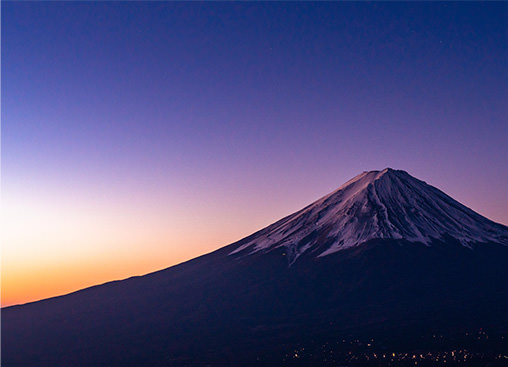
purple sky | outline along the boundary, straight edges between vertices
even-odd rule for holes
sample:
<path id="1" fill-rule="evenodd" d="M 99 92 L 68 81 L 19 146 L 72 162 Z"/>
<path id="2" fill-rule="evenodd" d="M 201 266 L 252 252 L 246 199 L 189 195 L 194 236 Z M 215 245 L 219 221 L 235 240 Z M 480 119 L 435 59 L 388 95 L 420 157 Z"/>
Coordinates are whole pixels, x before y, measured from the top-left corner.
<path id="1" fill-rule="evenodd" d="M 74 255 L 78 259 L 116 258 L 119 262 L 146 254 L 147 267 L 130 271 L 128 260 L 123 275 L 163 267 L 232 242 L 298 209 L 329 192 L 362 171 L 390 167 L 403 170 L 435 186 L 488 218 L 508 225 L 508 30 L 508 3 L 335 3 L 67 2 L 2 3 L 2 195 L 8 220 L 3 261 L 16 270 L 22 261 L 40 263 L 39 251 L 47 254 L 47 268 Z M 24 235 L 42 217 L 50 222 L 29 238 Z"/>

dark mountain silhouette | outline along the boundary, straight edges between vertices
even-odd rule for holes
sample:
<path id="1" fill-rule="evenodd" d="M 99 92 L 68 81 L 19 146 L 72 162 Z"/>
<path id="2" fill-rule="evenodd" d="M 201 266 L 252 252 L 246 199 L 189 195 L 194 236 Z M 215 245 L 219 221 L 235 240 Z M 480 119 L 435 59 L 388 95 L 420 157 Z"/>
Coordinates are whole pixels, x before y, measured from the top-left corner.
<path id="1" fill-rule="evenodd" d="M 401 171 L 386 169 L 382 171 L 364 172 L 335 191 L 303 209 L 237 242 L 211 253 L 155 273 L 104 284 L 59 297 L 2 309 L 2 366 L 268 366 L 325 364 L 322 346 L 352 337 L 372 340 L 373 346 L 382 350 L 412 350 L 435 347 L 434 335 L 446 335 L 451 345 L 461 345 L 460 337 L 474 330 L 487 330 L 505 341 L 508 336 L 508 227 L 495 223 L 467 208 L 437 189 Z M 507 345 L 492 339 L 482 345 L 486 353 L 495 353 Z M 298 345 L 315 349 L 314 354 L 304 362 L 294 350 Z"/>

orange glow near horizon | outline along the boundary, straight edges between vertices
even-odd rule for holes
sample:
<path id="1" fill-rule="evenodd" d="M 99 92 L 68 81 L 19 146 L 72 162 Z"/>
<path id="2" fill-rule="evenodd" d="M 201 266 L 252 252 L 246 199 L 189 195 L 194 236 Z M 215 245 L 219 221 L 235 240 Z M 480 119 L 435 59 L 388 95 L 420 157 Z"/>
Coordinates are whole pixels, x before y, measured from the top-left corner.
<path id="1" fill-rule="evenodd" d="M 182 262 L 185 258 L 161 259 L 141 258 L 137 257 L 115 263 L 108 259 L 101 262 L 97 259 L 75 259 L 66 263 L 42 264 L 38 266 L 16 267 L 4 266 L 2 277 L 2 307 L 35 301 L 46 298 L 67 294 L 81 289 L 111 281 L 124 279 L 129 277 L 146 274 Z"/>
<path id="2" fill-rule="evenodd" d="M 104 243 L 105 250 L 95 254 L 91 253 L 78 255 L 62 254 L 53 257 L 40 254 L 36 258 L 29 256 L 25 262 L 17 255 L 4 253 L 2 257 L 1 300 L 2 307 L 30 302 L 61 295 L 99 284 L 145 274 L 172 266 L 213 250 L 196 244 L 190 245 L 186 252 L 182 248 L 169 246 L 166 250 L 156 250 L 147 246 L 139 245 L 139 251 L 129 250 L 124 251 L 107 249 L 108 244 Z"/>
<path id="3" fill-rule="evenodd" d="M 135 198 L 112 197 L 100 200 L 94 200 L 87 196 L 69 192 L 53 193 L 18 188 L 14 190 L 4 189 L 2 193 L 2 217 L 1 302 L 2 307 L 30 302 L 65 294 L 94 285 L 157 271 L 212 251 L 235 241 L 261 227 L 259 220 L 246 225 L 238 222 L 238 215 L 227 208 L 219 208 L 208 202 L 209 208 L 202 204 L 198 212 L 195 203 L 182 203 L 186 197 L 175 203 L 159 195 L 160 200 L 153 199 L 157 193 Z M 213 215 L 220 211 L 223 218 Z"/>

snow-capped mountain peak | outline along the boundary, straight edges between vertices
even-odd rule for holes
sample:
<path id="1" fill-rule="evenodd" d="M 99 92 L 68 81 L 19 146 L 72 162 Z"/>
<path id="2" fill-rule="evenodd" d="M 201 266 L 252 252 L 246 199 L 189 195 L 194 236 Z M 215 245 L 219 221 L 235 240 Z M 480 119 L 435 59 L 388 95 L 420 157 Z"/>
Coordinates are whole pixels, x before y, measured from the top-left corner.
<path id="1" fill-rule="evenodd" d="M 251 236 L 245 241 L 239 241 L 239 247 L 230 254 L 246 251 L 250 253 L 265 252 L 284 246 L 292 263 L 303 253 L 311 253 L 317 256 L 324 256 L 359 245 L 373 239 L 402 239 L 412 242 L 420 242 L 428 245 L 434 240 L 452 237 L 468 248 L 477 243 L 495 242 L 508 245 L 508 227 L 491 221 L 461 204 L 439 190 L 415 178 L 404 171 L 387 168 L 381 171 L 366 171 L 347 182 L 336 190 L 297 212 L 271 225 Z"/>

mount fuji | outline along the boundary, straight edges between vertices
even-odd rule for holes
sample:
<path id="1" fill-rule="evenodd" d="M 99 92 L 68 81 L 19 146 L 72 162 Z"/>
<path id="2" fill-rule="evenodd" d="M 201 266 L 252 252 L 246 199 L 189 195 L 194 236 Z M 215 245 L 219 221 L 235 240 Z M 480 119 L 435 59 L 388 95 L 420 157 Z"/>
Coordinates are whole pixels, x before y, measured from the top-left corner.
<path id="1" fill-rule="evenodd" d="M 314 203 L 241 240 L 211 253 L 151 274 L 108 283 L 58 297 L 2 309 L 2 366 L 289 366 L 350 364 L 376 366 L 397 365 L 397 361 L 352 362 L 349 340 L 369 340 L 364 344 L 385 354 L 391 350 L 421 351 L 436 348 L 435 335 L 446 336 L 451 348 L 464 347 L 461 337 L 476 330 L 487 330 L 498 337 L 482 344 L 483 351 L 497 355 L 506 349 L 508 337 L 508 227 L 491 221 L 456 201 L 441 191 L 399 170 L 386 169 L 362 173 Z M 339 344 L 333 358 L 323 352 L 324 346 Z M 304 362 L 300 357 L 304 347 L 312 351 Z"/>
<path id="2" fill-rule="evenodd" d="M 292 262 L 306 252 L 319 256 L 324 256 L 339 251 L 358 246 L 370 240 L 381 239 L 405 240 L 429 245 L 435 240 L 442 240 L 445 236 L 454 238 L 467 248 L 476 243 L 496 242 L 508 245 L 508 231 L 505 226 L 492 222 L 459 203 L 437 189 L 411 176 L 406 172 L 388 168 L 381 171 L 364 172 L 346 183 L 333 192 L 308 206 L 261 231 L 251 239 L 234 250 L 232 254 L 247 250 L 251 253 L 260 251 L 266 252 L 278 247 L 285 247 Z"/>

